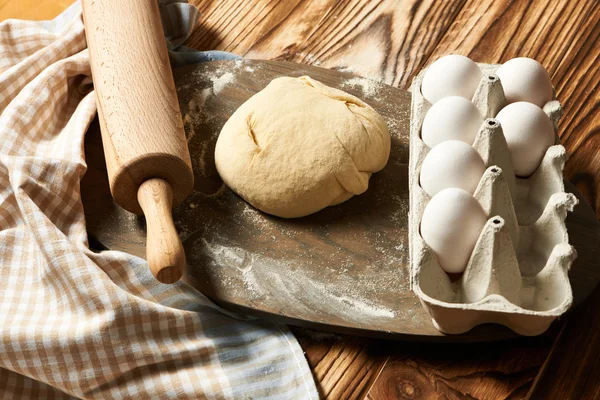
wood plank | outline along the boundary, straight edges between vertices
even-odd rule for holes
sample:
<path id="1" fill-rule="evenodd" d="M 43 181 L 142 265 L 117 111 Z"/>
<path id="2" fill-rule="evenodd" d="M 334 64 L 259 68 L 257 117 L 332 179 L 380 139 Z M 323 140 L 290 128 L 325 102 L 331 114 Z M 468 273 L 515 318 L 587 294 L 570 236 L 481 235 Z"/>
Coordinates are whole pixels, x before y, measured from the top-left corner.
<path id="1" fill-rule="evenodd" d="M 551 398 L 564 399 L 600 399 L 600 356 L 600 331 L 599 327 L 600 315 L 600 287 L 598 287 L 587 301 L 577 311 L 570 315 L 567 324 L 558 339 L 547 361 L 529 395 L 529 399 L 547 399 Z"/>
<path id="2" fill-rule="evenodd" d="M 203 14 L 200 26 L 188 41 L 188 45 L 200 49 L 217 49 L 229 51 L 251 58 L 274 59 L 306 63 L 333 69 L 338 69 L 406 88 L 413 75 L 419 71 L 427 58 L 462 6 L 465 0 L 440 1 L 430 0 L 423 1 L 411 0 L 404 1 L 386 0 L 375 1 L 353 0 L 340 2 L 331 0 L 305 1 L 286 1 L 264 0 L 244 3 L 233 0 L 218 2 L 191 1 L 199 6 Z"/>
<path id="3" fill-rule="evenodd" d="M 291 0 L 287 1 L 277 0 L 263 0 L 251 2 L 244 2 L 233 0 L 227 0 L 219 2 L 212 2 L 192 0 L 191 3 L 196 4 L 202 14 L 201 23 L 190 38 L 187 44 L 192 47 L 203 50 L 216 49 L 232 52 L 252 58 L 273 59 L 286 59 L 285 56 L 293 55 L 296 51 L 297 46 L 305 40 L 319 25 L 319 21 L 328 14 L 335 4 L 336 0 L 323 0 L 311 1 Z"/>
<path id="4" fill-rule="evenodd" d="M 546 354 L 552 344 L 556 331 L 552 331 L 539 337 L 531 338 L 524 337 L 500 343 L 489 344 L 451 345 L 429 344 L 407 344 L 398 342 L 392 346 L 391 355 L 387 363 L 369 392 L 366 399 L 373 400 L 406 398 L 417 399 L 442 398 L 447 399 L 492 399 L 523 398 L 535 377 L 540 365 L 544 362 Z"/>
<path id="5" fill-rule="evenodd" d="M 386 342 L 361 338 L 324 333 L 300 328 L 294 328 L 294 332 L 305 352 L 321 396 L 326 399 L 343 400 L 356 400 L 364 398 L 374 382 L 376 381 L 388 358 L 386 347 Z"/>

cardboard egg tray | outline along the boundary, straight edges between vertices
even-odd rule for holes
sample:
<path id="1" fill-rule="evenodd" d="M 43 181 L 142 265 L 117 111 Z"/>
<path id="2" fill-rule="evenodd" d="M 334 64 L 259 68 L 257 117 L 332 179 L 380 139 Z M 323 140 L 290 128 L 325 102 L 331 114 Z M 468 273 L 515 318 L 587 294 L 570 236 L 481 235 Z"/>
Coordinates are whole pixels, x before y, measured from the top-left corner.
<path id="1" fill-rule="evenodd" d="M 495 72 L 500 65 L 478 64 L 482 72 L 482 79 L 472 101 L 480 111 L 485 120 L 472 144 L 488 166 L 473 196 L 481 203 L 489 218 L 479 237 L 464 273 L 458 280 L 454 281 L 442 270 L 435 256 L 420 235 L 420 224 L 423 212 L 430 198 L 419 185 L 420 167 L 429 149 L 421 139 L 420 133 L 424 117 L 431 105 L 422 95 L 420 89 L 425 70 L 414 79 L 411 90 L 412 96 L 409 179 L 410 193 L 409 235 L 410 241 L 411 286 L 431 316 L 436 329 L 449 334 L 464 333 L 480 323 L 501 323 L 521 335 L 537 335 L 545 331 L 552 321 L 569 309 L 573 299 L 567 272 L 576 256 L 575 249 L 569 245 L 565 220 L 567 211 L 572 211 L 577 202 L 576 196 L 564 191 L 562 170 L 567 157 L 564 147 L 558 144 L 557 123 L 562 113 L 561 104 L 556 100 L 549 101 L 543 108 L 553 122 L 557 144 L 548 149 L 539 168 L 532 176 L 526 179 L 515 178 L 506 142 L 499 122 L 492 118 L 507 104 L 501 83 Z"/>

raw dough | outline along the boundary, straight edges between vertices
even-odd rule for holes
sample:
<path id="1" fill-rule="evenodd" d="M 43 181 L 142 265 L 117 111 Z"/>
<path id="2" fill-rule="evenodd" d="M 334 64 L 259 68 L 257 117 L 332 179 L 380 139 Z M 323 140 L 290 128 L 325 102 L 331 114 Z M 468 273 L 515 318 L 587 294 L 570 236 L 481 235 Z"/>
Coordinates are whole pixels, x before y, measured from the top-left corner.
<path id="1" fill-rule="evenodd" d="M 283 77 L 275 79 L 264 89 L 245 102 L 231 117 L 224 126 L 217 141 L 215 152 L 216 167 L 222 179 L 230 188 L 255 207 L 267 213 L 286 218 L 306 216 L 329 206 L 338 204 L 366 191 L 371 174 L 380 170 L 386 165 L 390 151 L 390 135 L 384 120 L 375 110 L 359 99 L 342 91 L 327 86 L 306 76 L 298 78 Z"/>

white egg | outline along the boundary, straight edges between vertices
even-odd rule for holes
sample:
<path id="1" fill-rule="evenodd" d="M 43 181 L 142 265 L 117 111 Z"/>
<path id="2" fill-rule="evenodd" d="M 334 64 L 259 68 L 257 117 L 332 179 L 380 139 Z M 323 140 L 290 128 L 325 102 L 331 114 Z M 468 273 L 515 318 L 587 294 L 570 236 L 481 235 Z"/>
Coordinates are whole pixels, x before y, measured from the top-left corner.
<path id="1" fill-rule="evenodd" d="M 428 67 L 423 78 L 421 86 L 421 91 L 425 99 L 432 103 L 449 96 L 460 96 L 465 98 L 471 100 L 477 88 L 482 77 L 482 72 L 475 62 L 464 56 L 458 55 L 448 55 L 437 60 Z"/>
<path id="2" fill-rule="evenodd" d="M 424 119 L 421 132 L 422 139 L 428 147 L 432 148 L 436 145 L 447 140 L 459 140 L 469 144 L 472 144 L 478 131 L 483 123 L 483 119 L 477 107 L 470 101 L 462 97 L 452 96 L 443 99 L 435 103 L 427 112 Z"/>
<path id="3" fill-rule="evenodd" d="M 425 208 L 421 222 L 421 237 L 433 251 L 442 269 L 449 273 L 460 273 L 464 271 L 481 232 L 487 220 L 485 212 L 478 201 L 471 194 L 461 189 L 449 188 L 441 191 L 432 198 Z"/>
<path id="4" fill-rule="evenodd" d="M 442 190 L 448 188 L 459 188 L 473 194 L 486 168 L 484 163 L 478 152 L 471 146 L 461 141 L 450 140 L 441 143 L 432 148 L 425 158 L 421 166 L 420 175 L 420 184 L 426 193 L 433 196 Z"/>
<path id="5" fill-rule="evenodd" d="M 529 102 L 541 107 L 553 99 L 553 90 L 551 80 L 549 74 L 539 62 L 530 58 L 521 57 L 509 60 L 500 67 L 496 72 L 502 84 L 506 98 L 508 103 L 523 101 Z"/>
<path id="6" fill-rule="evenodd" d="M 520 177 L 527 177 L 534 173 L 540 164 L 548 148 L 554 144 L 555 138 L 553 124 L 547 114 L 540 107 L 528 102 L 516 102 L 504 107 L 498 114 L 496 118 L 500 123 L 507 142 L 512 164 L 515 174 Z"/>

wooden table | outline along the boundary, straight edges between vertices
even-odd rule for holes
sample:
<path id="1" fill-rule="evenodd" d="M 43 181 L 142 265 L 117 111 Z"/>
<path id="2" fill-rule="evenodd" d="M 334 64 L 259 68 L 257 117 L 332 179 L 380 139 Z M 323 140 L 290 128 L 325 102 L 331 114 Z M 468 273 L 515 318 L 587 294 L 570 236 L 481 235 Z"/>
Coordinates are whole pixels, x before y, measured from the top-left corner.
<path id="1" fill-rule="evenodd" d="M 574 182 L 600 215 L 600 117 L 596 116 L 600 110 L 600 4 L 597 0 L 530 1 L 468 0 L 372 0 L 254 0 L 191 0 L 202 12 L 201 23 L 188 41 L 188 45 L 201 50 L 216 49 L 231 51 L 249 58 L 286 60 L 348 71 L 407 89 L 413 77 L 423 67 L 440 56 L 451 53 L 464 54 L 479 62 L 501 63 L 518 55 L 538 59 L 548 70 L 566 111 L 560 126 L 561 140 L 571 155 L 564 174 Z M 585 303 L 541 336 L 488 344 L 435 345 L 395 342 L 343 336 L 295 329 L 312 369 L 322 395 L 330 399 L 479 398 L 587 399 L 600 398 L 600 330 L 600 288 Z M 0 0 L 0 17 L 45 18 L 68 5 L 69 1 L 44 0 L 31 9 L 21 0 Z"/>

